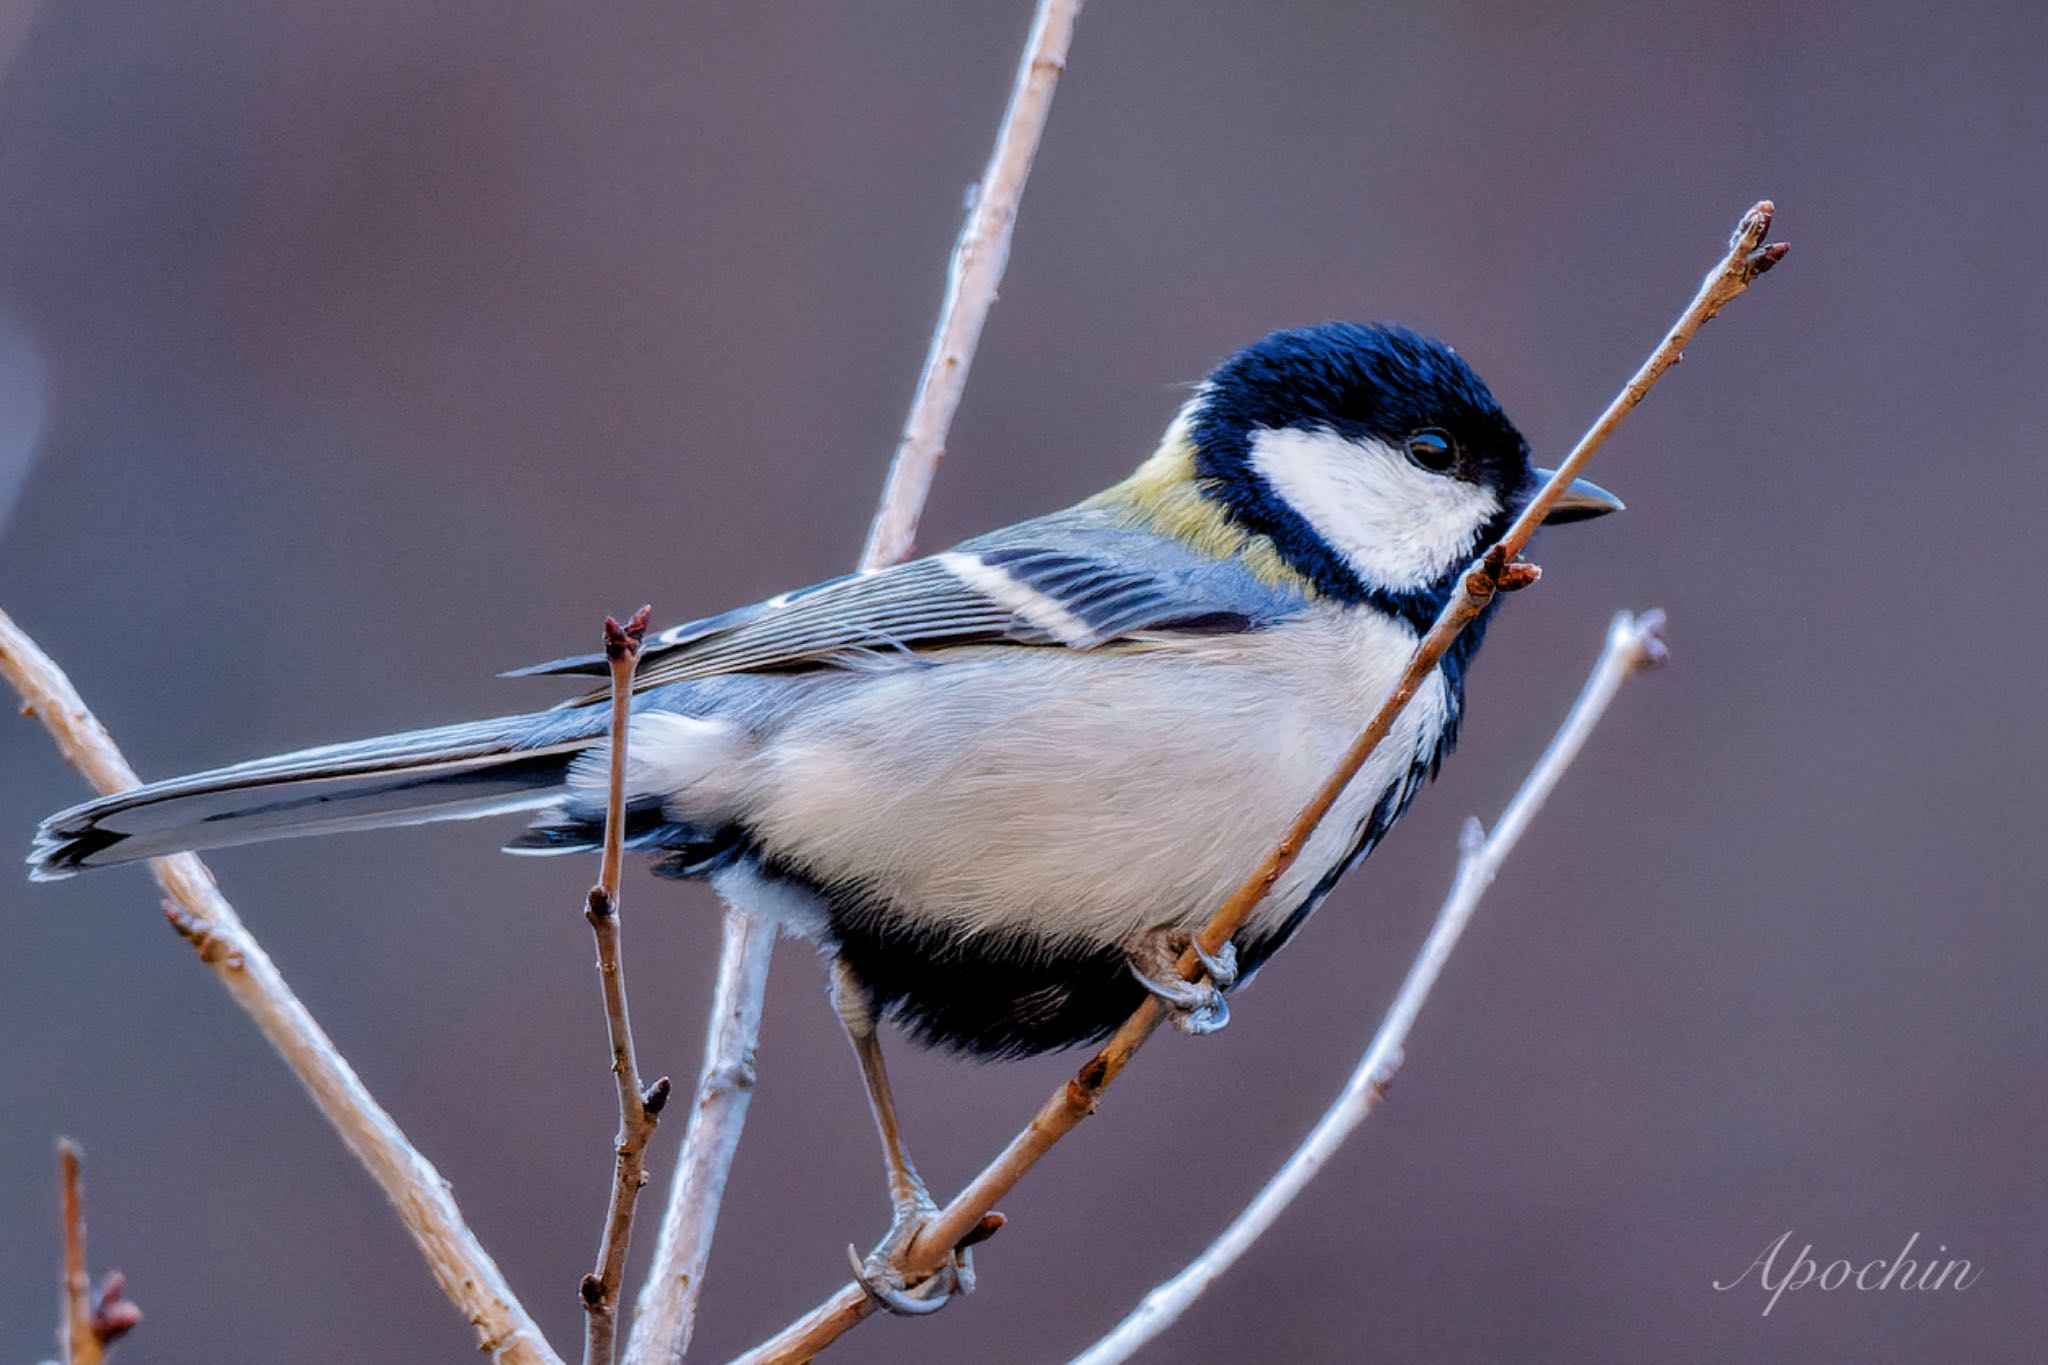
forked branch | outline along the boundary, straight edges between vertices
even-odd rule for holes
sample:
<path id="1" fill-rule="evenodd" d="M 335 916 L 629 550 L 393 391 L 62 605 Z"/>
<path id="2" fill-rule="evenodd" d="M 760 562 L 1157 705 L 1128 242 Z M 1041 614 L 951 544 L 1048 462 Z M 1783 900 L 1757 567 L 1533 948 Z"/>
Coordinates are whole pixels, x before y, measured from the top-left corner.
<path id="1" fill-rule="evenodd" d="M 1176 1276 L 1156 1287 L 1113 1331 L 1075 1358 L 1069 1365 L 1117 1365 L 1167 1329 L 1263 1235 L 1384 1097 L 1402 1061 L 1408 1033 L 1481 900 L 1503 863 L 1628 678 L 1665 660 L 1662 611 L 1619 614 L 1611 624 L 1603 650 L 1571 711 L 1488 835 L 1475 818 L 1466 823 L 1454 882 L 1403 984 L 1354 1071 L 1314 1128 L 1257 1196 L 1207 1249 Z"/>
<path id="2" fill-rule="evenodd" d="M 1300 811 L 1281 840 L 1214 914 L 1197 938 L 1211 955 L 1234 936 L 1272 885 L 1290 868 L 1317 827 L 1455 640 L 1497 593 L 1534 583 L 1538 571 L 1516 558 L 1563 492 L 1623 419 L 1682 354 L 1700 326 L 1786 255 L 1786 244 L 1765 242 L 1775 209 L 1764 200 L 1743 215 L 1727 248 L 1676 322 L 1505 534 L 1466 570 L 1459 589 L 1415 648 L 1403 675 L 1310 802 Z M 1042 1105 L 1023 1131 L 934 1218 L 907 1250 L 902 1267 L 907 1279 L 929 1274 L 1046 1152 L 1093 1111 L 1099 1098 L 1161 1022 L 1162 1011 L 1150 996 L 1096 1055 Z M 738 1359 L 750 1365 L 807 1360 L 874 1311 L 871 1297 L 851 1282 L 774 1338 Z M 1181 973 L 1192 978 L 1199 963 L 1192 947 L 1180 958 Z"/>

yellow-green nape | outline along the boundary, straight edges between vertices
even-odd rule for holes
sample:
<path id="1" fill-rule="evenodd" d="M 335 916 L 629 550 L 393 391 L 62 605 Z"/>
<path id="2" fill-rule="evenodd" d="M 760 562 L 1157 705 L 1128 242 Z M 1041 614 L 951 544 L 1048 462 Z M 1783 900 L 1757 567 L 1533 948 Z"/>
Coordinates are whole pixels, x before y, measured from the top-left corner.
<path id="1" fill-rule="evenodd" d="M 1189 415 L 1185 410 L 1168 429 L 1156 451 L 1125 480 L 1087 500 L 1083 505 L 1115 512 L 1130 523 L 1181 542 L 1216 559 L 1236 558 L 1261 581 L 1314 598 L 1318 595 L 1312 581 L 1289 566 L 1269 537 L 1249 532 L 1233 523 L 1221 505 L 1200 490 L 1195 469 L 1195 448 L 1189 432 Z"/>

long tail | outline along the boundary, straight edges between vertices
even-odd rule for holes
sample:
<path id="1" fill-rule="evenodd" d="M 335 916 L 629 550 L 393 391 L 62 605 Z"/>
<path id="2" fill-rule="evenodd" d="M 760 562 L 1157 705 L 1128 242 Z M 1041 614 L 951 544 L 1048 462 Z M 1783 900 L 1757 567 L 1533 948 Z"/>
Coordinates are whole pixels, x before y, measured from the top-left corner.
<path id="1" fill-rule="evenodd" d="M 576 755 L 604 742 L 605 708 L 590 707 L 558 710 L 424 730 L 311 749 L 160 782 L 67 809 L 42 822 L 29 857 L 33 880 L 63 879 L 82 869 L 120 864 L 179 851 L 202 850 L 311 834 L 465 819 L 549 807 L 562 799 Z"/>

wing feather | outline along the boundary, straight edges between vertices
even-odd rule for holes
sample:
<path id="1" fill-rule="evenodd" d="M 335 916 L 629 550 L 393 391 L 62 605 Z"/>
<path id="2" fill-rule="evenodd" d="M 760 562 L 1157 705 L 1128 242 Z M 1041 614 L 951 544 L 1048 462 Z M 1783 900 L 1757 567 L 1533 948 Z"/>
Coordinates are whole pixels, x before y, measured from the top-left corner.
<path id="1" fill-rule="evenodd" d="M 1046 523 L 1038 540 L 1030 523 L 947 552 L 871 573 L 854 574 L 648 636 L 635 684 L 640 689 L 724 674 L 812 668 L 869 666 L 892 657 L 973 643 L 1091 649 L 1135 637 L 1153 640 L 1178 633 L 1214 634 L 1258 629 L 1299 609 L 1300 600 L 1271 588 L 1235 561 L 1218 561 L 1154 537 L 1076 534 L 1074 528 Z M 508 676 L 551 674 L 603 675 L 604 657 L 593 653 L 518 670 Z"/>

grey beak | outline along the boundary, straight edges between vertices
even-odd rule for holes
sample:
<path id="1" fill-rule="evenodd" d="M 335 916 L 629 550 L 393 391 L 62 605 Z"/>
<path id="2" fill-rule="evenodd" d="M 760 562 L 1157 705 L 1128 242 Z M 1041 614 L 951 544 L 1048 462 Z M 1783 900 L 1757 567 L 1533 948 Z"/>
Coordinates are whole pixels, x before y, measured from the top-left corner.
<path id="1" fill-rule="evenodd" d="M 1585 479 L 1577 479 L 1570 484 L 1545 518 L 1545 526 L 1585 520 L 1624 510 L 1626 505 L 1611 492 Z M 1552 477 L 1553 471 L 1539 467 L 1533 471 L 1539 483 L 1546 482 Z"/>

